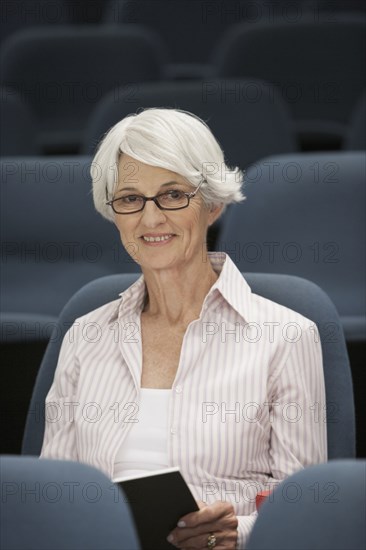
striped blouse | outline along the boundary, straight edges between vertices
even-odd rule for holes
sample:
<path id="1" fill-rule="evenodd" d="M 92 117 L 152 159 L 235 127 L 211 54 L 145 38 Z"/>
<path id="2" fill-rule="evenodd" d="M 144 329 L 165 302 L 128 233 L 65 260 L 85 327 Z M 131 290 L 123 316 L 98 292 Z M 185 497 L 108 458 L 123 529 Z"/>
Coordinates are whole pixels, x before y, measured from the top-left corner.
<path id="1" fill-rule="evenodd" d="M 292 310 L 252 293 L 244 278 L 229 257 L 222 253 L 209 253 L 209 259 L 219 276 L 204 300 L 199 318 L 190 323 L 184 336 L 179 363 L 172 389 L 168 415 L 168 449 L 169 465 L 179 467 L 196 499 L 211 503 L 217 500 L 228 501 L 234 506 L 238 519 L 238 548 L 243 548 L 256 518 L 255 496 L 258 491 L 269 489 L 289 475 L 306 466 L 327 460 L 324 377 L 319 336 L 315 324 Z M 82 461 L 101 469 L 112 479 L 116 454 L 133 423 L 138 422 L 142 364 L 140 318 L 147 290 L 142 276 L 115 300 L 77 319 L 64 338 L 53 383 L 46 399 L 46 427 L 41 457 Z"/>

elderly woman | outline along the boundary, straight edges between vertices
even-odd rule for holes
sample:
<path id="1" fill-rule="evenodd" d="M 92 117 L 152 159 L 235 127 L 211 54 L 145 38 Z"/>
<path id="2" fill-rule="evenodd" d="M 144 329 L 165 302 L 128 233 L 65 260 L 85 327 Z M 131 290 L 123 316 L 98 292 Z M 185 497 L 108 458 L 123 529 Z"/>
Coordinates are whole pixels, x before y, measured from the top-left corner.
<path id="1" fill-rule="evenodd" d="M 230 258 L 223 253 L 208 253 L 206 245 L 207 231 L 228 204 L 242 201 L 240 169 L 230 169 L 225 163 L 222 150 L 204 122 L 189 113 L 172 109 L 150 109 L 127 117 L 114 126 L 102 141 L 93 163 L 93 194 L 97 210 L 116 225 L 123 244 L 141 268 L 143 275 L 117 299 L 76 320 L 63 341 L 54 381 L 47 398 L 47 403 L 57 403 L 65 413 L 47 424 L 41 456 L 82 461 L 100 468 L 112 478 L 178 465 L 201 509 L 182 518 L 174 530 L 166 534 L 171 544 L 179 548 L 207 548 L 226 549 L 243 548 L 255 519 L 255 495 L 303 467 L 327 460 L 326 425 L 312 413 L 325 403 L 321 349 L 317 332 L 312 322 L 297 313 L 252 293 L 247 283 Z"/>

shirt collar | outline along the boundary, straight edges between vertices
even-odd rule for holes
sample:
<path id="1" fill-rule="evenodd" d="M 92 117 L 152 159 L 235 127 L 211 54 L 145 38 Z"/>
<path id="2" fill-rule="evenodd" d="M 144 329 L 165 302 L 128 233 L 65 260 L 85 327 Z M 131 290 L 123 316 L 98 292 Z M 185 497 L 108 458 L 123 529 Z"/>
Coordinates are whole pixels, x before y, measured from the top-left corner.
<path id="1" fill-rule="evenodd" d="M 249 321 L 251 317 L 251 289 L 241 273 L 229 256 L 223 252 L 208 252 L 208 258 L 214 270 L 219 276 L 205 298 L 202 309 L 217 309 L 220 307 L 222 300 L 226 301 L 245 321 Z M 124 291 L 119 294 L 121 298 L 118 302 L 113 312 L 107 322 L 112 322 L 123 316 L 138 314 L 142 311 L 146 294 L 146 288 L 143 274 L 137 281 Z"/>
<path id="2" fill-rule="evenodd" d="M 226 301 L 245 321 L 251 320 L 251 289 L 241 273 L 229 256 L 223 252 L 209 252 L 208 256 L 214 270 L 219 276 L 207 295 L 205 301 L 207 307 L 216 306 L 218 309 L 222 300 Z"/>
<path id="3" fill-rule="evenodd" d="M 124 291 L 119 294 L 120 298 L 116 306 L 108 320 L 109 324 L 115 321 L 122 316 L 126 316 L 136 314 L 141 311 L 142 311 L 145 299 L 146 293 L 146 289 L 144 280 L 144 276 L 142 275 L 129 287 Z"/>

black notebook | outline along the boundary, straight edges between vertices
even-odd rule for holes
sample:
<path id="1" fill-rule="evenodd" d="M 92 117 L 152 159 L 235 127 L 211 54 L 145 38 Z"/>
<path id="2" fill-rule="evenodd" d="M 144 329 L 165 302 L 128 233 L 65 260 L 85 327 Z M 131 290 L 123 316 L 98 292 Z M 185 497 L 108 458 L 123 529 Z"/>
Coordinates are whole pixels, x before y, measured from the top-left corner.
<path id="1" fill-rule="evenodd" d="M 157 470 L 145 475 L 113 479 L 114 483 L 120 485 L 125 494 L 125 499 L 128 503 L 135 521 L 137 532 L 143 550 L 171 550 L 175 548 L 166 539 L 169 534 L 176 526 L 181 517 L 191 512 L 199 510 L 197 503 L 180 472 L 178 466 L 161 470 Z"/>

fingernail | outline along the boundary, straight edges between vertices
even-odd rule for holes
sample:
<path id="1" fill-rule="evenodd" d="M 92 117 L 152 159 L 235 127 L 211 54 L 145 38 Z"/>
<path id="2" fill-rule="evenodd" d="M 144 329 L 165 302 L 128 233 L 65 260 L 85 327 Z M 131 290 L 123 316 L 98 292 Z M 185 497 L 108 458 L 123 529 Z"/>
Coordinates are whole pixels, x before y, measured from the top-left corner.
<path id="1" fill-rule="evenodd" d="M 172 542 L 174 539 L 173 535 L 170 534 L 167 538 L 168 542 Z"/>
<path id="2" fill-rule="evenodd" d="M 177 525 L 179 526 L 177 527 L 186 527 L 186 525 L 185 521 L 179 521 Z"/>

